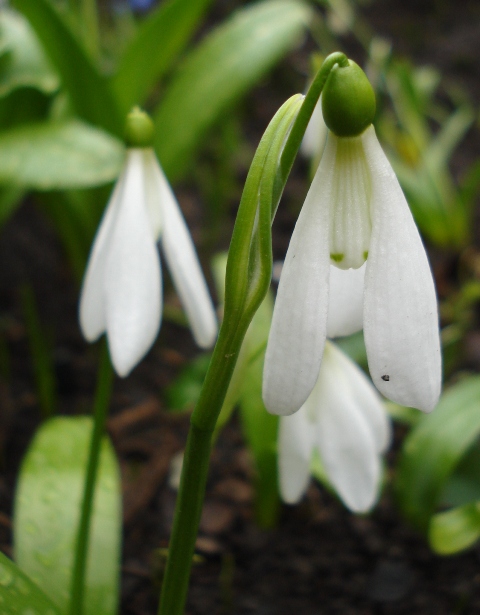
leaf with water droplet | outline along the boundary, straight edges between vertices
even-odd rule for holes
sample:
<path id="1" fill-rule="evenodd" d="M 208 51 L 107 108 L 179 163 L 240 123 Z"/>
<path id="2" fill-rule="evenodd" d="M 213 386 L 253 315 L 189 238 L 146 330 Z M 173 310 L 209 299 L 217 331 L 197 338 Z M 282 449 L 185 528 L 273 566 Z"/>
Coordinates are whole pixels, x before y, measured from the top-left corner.
<path id="1" fill-rule="evenodd" d="M 23 461 L 18 483 L 14 509 L 14 553 L 16 561 L 23 571 L 28 574 L 63 611 L 67 612 L 76 535 L 92 426 L 91 417 L 56 417 L 44 423 L 37 433 Z M 114 615 L 117 609 L 121 526 L 121 497 L 118 465 L 111 443 L 105 438 L 102 447 L 92 521 L 84 610 L 84 615 Z"/>
<path id="2" fill-rule="evenodd" d="M 28 615 L 59 615 L 57 608 L 42 590 L 13 562 L 2 553 L 0 551 L 0 612 L 4 615 L 11 615 L 15 614 Z"/>

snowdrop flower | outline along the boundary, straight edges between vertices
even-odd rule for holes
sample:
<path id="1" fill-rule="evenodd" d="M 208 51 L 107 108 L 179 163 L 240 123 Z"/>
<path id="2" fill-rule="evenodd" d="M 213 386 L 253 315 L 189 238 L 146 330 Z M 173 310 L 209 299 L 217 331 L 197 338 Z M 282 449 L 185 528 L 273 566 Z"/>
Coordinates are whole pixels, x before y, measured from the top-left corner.
<path id="1" fill-rule="evenodd" d="M 94 241 L 82 287 L 80 302 L 80 323 L 83 334 L 88 341 L 94 341 L 106 332 L 112 362 L 119 376 L 126 376 L 145 355 L 153 344 L 160 327 L 162 311 L 162 288 L 160 259 L 156 242 L 160 241 L 163 252 L 198 345 L 205 348 L 213 344 L 217 331 L 215 313 L 191 238 L 177 202 L 158 162 L 151 144 L 153 136 L 153 124 L 146 114 L 137 109 L 130 114 L 127 124 L 127 137 L 133 146 L 128 148 L 123 170 L 116 184 Z"/>
<path id="2" fill-rule="evenodd" d="M 323 113 L 329 131 L 324 153 L 292 235 L 279 285 L 265 361 L 263 393 L 265 405 L 273 414 L 288 415 L 297 411 L 309 397 L 318 378 L 326 338 L 336 313 L 350 308 L 354 313 L 349 332 L 363 325 L 370 373 L 375 386 L 384 396 L 398 403 L 430 412 L 438 401 L 441 385 L 441 363 L 436 295 L 427 256 L 409 208 L 395 175 L 378 142 L 372 123 L 375 111 L 374 93 L 362 70 L 351 60 L 348 67 L 335 67 L 331 72 L 322 93 Z M 342 290 L 329 299 L 332 264 L 337 284 Z M 341 326 L 335 335 L 346 334 Z"/>
<path id="3" fill-rule="evenodd" d="M 283 501 L 293 504 L 298 502 L 306 490 L 310 475 L 310 466 L 314 449 L 318 451 L 327 477 L 347 507 L 356 512 L 365 512 L 372 508 L 377 499 L 381 476 L 382 462 L 381 454 L 387 449 L 390 441 L 390 423 L 378 393 L 360 369 L 340 350 L 332 342 L 327 342 L 321 367 L 316 384 L 307 400 L 296 414 L 280 417 L 278 453 L 280 491 Z"/>

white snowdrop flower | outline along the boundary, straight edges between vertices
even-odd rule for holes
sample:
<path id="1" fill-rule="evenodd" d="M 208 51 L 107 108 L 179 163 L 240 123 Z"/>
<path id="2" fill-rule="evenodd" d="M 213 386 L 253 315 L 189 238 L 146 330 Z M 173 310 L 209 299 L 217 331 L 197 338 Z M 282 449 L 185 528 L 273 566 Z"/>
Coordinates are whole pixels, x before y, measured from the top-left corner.
<path id="1" fill-rule="evenodd" d="M 112 363 L 119 376 L 126 376 L 146 354 L 156 339 L 160 327 L 162 312 L 162 285 L 160 260 L 157 245 L 159 241 L 197 343 L 205 348 L 213 344 L 218 331 L 215 313 L 192 240 L 178 204 L 151 146 L 153 126 L 147 115 L 136 109 L 129 117 L 134 129 L 142 128 L 136 138 L 138 146 L 128 148 L 123 170 L 116 184 L 94 241 L 82 287 L 80 302 L 80 323 L 83 334 L 88 341 L 94 341 L 106 332 Z"/>
<path id="2" fill-rule="evenodd" d="M 363 326 L 370 374 L 377 389 L 392 401 L 428 412 L 437 404 L 441 387 L 441 361 L 437 301 L 432 275 L 422 242 L 400 185 L 378 141 L 371 122 L 375 111 L 373 91 L 365 91 L 368 81 L 359 67 L 350 61 L 350 66 L 332 70 L 323 91 L 323 115 L 330 129 L 322 158 L 293 232 L 280 280 L 265 361 L 263 393 L 265 405 L 270 412 L 282 415 L 293 414 L 305 403 L 317 381 L 327 335 L 347 334 L 345 323 L 336 326 L 334 320 L 342 311 L 349 312 L 348 333 Z M 329 301 L 329 288 L 335 294 Z"/>
<path id="3" fill-rule="evenodd" d="M 296 414 L 280 417 L 278 449 L 279 482 L 282 499 L 289 504 L 297 503 L 305 492 L 310 478 L 310 468 L 313 452 L 317 450 L 329 481 L 347 507 L 355 512 L 367 512 L 377 502 L 382 470 L 382 456 L 390 442 L 390 422 L 379 395 L 362 371 L 340 350 L 332 342 L 327 342 L 321 367 L 316 384 L 307 400 Z"/>

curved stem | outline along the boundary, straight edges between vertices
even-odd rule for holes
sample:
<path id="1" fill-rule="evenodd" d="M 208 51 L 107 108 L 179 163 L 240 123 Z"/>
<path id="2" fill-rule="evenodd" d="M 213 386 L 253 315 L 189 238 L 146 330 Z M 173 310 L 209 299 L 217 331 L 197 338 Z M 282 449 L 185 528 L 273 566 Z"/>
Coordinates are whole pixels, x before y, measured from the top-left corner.
<path id="1" fill-rule="evenodd" d="M 101 354 L 97 385 L 94 404 L 94 420 L 84 487 L 84 491 L 76 544 L 70 594 L 69 615 L 82 615 L 83 609 L 86 569 L 86 564 L 88 553 L 90 526 L 98 467 L 102 442 L 109 405 L 113 375 L 106 343 L 104 341 Z"/>
<path id="2" fill-rule="evenodd" d="M 229 252 L 225 298 L 225 315 L 198 403 L 193 413 L 185 452 L 172 532 L 158 615 L 182 615 L 186 599 L 191 566 L 204 497 L 212 437 L 217 419 L 223 404 L 244 337 L 256 310 L 267 292 L 270 281 L 271 261 L 271 215 L 279 200 L 312 112 L 330 72 L 335 64 L 348 65 L 347 57 L 341 53 L 334 53 L 327 57 L 298 110 L 301 99 L 293 97 L 277 112 L 260 143 L 250 169 L 239 209 Z"/>

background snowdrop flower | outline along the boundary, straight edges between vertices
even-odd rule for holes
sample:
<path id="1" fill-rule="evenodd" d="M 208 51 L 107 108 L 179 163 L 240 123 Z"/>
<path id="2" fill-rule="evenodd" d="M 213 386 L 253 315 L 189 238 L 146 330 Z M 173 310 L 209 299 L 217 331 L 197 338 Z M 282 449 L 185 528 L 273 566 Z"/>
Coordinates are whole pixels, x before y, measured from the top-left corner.
<path id="1" fill-rule="evenodd" d="M 316 384 L 307 400 L 296 414 L 281 417 L 279 426 L 278 455 L 280 491 L 283 501 L 292 504 L 298 502 L 306 490 L 310 476 L 310 467 L 314 449 L 318 451 L 328 479 L 346 506 L 355 512 L 365 512 L 372 508 L 378 497 L 382 466 L 382 456 L 390 442 L 390 423 L 379 395 L 363 373 L 350 359 L 331 342 L 327 342 L 322 364 Z"/>
<path id="2" fill-rule="evenodd" d="M 350 67 L 332 69 L 322 94 L 324 119 L 330 128 L 324 153 L 292 235 L 279 285 L 265 361 L 263 394 L 266 408 L 273 413 L 287 415 L 297 411 L 307 400 L 318 378 L 325 341 L 336 312 L 347 309 L 353 290 L 358 295 L 358 282 L 362 288 L 363 327 L 370 373 L 378 390 L 394 402 L 426 411 L 432 410 L 439 398 L 441 386 L 441 362 L 437 302 L 431 271 L 421 239 L 398 181 L 378 142 L 371 122 L 375 111 L 374 93 L 363 72 L 357 65 L 350 61 Z M 329 303 L 330 271 L 331 265 L 337 268 L 335 297 Z M 358 309 L 353 309 L 351 329 L 359 328 Z M 349 277 L 357 275 L 354 290 L 349 281 Z M 350 273 L 363 267 L 361 275 Z M 347 334 L 340 330 L 330 335 Z"/>
<path id="3" fill-rule="evenodd" d="M 123 170 L 116 184 L 94 241 L 82 287 L 80 302 L 80 325 L 86 340 L 95 341 L 104 331 L 107 336 L 112 362 L 119 376 L 126 376 L 150 349 L 159 331 L 162 312 L 162 285 L 160 260 L 156 244 L 159 240 L 176 287 L 190 323 L 194 337 L 199 346 L 208 347 L 213 344 L 217 331 L 215 313 L 191 238 L 177 202 L 152 149 L 153 125 L 147 115 L 136 109 L 130 115 L 127 127 L 130 131 L 129 140 L 137 146 L 128 148 Z"/>

